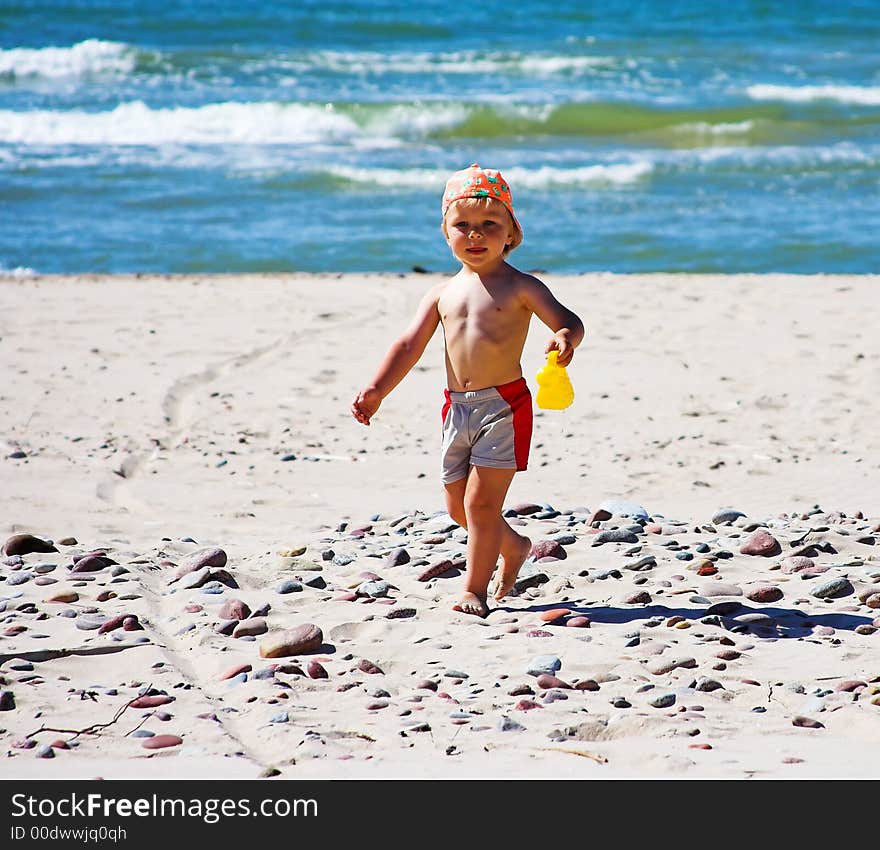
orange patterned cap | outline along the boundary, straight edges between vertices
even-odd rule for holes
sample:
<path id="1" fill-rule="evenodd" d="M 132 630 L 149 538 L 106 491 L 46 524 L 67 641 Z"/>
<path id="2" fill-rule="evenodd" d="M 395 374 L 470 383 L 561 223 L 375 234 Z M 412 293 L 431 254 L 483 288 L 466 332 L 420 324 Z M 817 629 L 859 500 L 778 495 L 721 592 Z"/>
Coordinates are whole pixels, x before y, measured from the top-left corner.
<path id="1" fill-rule="evenodd" d="M 510 214 L 514 224 L 521 236 L 522 230 L 513 210 L 512 197 L 509 186 L 498 170 L 481 168 L 478 164 L 474 163 L 469 167 L 453 174 L 447 181 L 443 195 L 442 212 L 444 216 L 453 202 L 463 199 L 489 197 L 500 201 L 506 208 Z"/>

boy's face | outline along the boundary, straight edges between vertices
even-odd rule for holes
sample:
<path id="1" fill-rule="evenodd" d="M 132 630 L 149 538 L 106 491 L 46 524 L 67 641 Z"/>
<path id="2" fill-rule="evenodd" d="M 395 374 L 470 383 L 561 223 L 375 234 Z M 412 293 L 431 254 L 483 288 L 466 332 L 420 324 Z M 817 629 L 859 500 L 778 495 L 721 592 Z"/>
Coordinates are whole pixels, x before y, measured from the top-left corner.
<path id="1" fill-rule="evenodd" d="M 443 230 L 450 248 L 457 259 L 468 267 L 485 268 L 504 258 L 505 248 L 512 244 L 514 232 L 512 220 L 505 206 L 495 199 L 463 199 L 452 203 L 443 220 Z"/>

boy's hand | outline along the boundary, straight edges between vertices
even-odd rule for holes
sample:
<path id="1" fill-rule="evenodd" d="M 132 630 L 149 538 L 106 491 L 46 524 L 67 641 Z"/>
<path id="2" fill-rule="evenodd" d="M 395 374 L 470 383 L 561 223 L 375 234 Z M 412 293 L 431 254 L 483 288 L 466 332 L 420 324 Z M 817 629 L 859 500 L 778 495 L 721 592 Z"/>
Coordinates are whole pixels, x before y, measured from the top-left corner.
<path id="1" fill-rule="evenodd" d="M 358 393 L 351 405 L 351 413 L 357 421 L 365 425 L 369 426 L 371 417 L 377 412 L 382 402 L 382 398 L 374 388 L 368 388 Z"/>
<path id="2" fill-rule="evenodd" d="M 557 360 L 558 365 L 565 367 L 570 363 L 574 355 L 574 347 L 570 342 L 568 330 L 563 330 L 556 333 L 548 343 L 545 349 L 545 354 L 549 353 L 552 349 L 558 351 Z"/>

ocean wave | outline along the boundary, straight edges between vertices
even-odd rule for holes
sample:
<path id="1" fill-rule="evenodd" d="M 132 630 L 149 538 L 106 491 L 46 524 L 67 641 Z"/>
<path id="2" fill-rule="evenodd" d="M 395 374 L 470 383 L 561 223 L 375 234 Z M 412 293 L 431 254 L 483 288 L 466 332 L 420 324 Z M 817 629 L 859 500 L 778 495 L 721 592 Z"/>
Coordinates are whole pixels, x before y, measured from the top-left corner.
<path id="1" fill-rule="evenodd" d="M 627 163 L 600 164 L 570 168 L 542 167 L 531 169 L 516 166 L 503 169 L 505 176 L 513 185 L 529 189 L 564 188 L 617 184 L 630 184 L 646 178 L 653 170 L 652 163 L 641 160 Z M 402 169 L 376 168 L 362 168 L 342 166 L 332 166 L 326 170 L 334 177 L 353 183 L 369 184 L 386 187 L 419 188 L 442 188 L 450 173 L 449 169 L 406 168 Z"/>
<path id="2" fill-rule="evenodd" d="M 455 74 L 517 73 L 525 75 L 550 76 L 562 74 L 577 74 L 620 64 L 614 57 L 577 55 L 543 55 L 539 54 L 468 51 L 443 53 L 399 53 L 324 51 L 317 51 L 300 57 L 280 58 L 266 61 L 268 68 L 275 62 L 303 71 L 318 69 L 342 73 L 432 73 Z"/>
<path id="3" fill-rule="evenodd" d="M 21 48 L 0 49 L 0 80 L 27 77 L 39 77 L 53 79 L 108 74 L 125 74 L 133 71 L 137 63 L 137 50 L 127 44 L 96 39 L 89 39 L 67 47 Z"/>
<path id="4" fill-rule="evenodd" d="M 875 106 L 880 104 L 880 87 L 866 87 L 846 85 L 830 85 L 792 86 L 764 84 L 755 84 L 746 89 L 748 96 L 755 100 L 787 101 L 800 103 L 821 100 L 831 100 L 849 104 Z"/>
<path id="5" fill-rule="evenodd" d="M 786 119 L 783 106 L 771 104 L 706 110 L 660 109 L 630 103 L 590 102 L 533 105 L 529 104 L 430 102 L 320 104 L 297 102 L 220 102 L 191 107 L 152 107 L 141 101 L 129 101 L 107 111 L 63 110 L 0 111 L 0 143 L 50 146 L 65 145 L 264 145 L 343 146 L 367 149 L 395 147 L 413 143 L 450 142 L 473 144 L 483 141 L 543 144 L 545 139 L 635 138 L 665 147 L 713 147 L 726 141 L 747 145 L 787 144 L 823 132 L 824 123 Z"/>
<path id="6" fill-rule="evenodd" d="M 281 144 L 346 142 L 363 132 L 353 119 L 331 108 L 297 104 L 253 103 L 218 103 L 195 108 L 185 107 L 154 109 L 136 100 L 105 112 L 65 111 L 0 111 L 0 143 L 41 145 L 143 145 L 190 144 Z"/>

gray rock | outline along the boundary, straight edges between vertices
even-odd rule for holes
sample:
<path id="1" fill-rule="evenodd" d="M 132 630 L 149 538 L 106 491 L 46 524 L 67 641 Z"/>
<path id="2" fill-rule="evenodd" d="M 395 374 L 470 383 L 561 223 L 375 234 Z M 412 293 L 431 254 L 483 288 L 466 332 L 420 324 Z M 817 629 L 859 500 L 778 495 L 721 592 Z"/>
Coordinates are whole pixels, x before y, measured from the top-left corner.
<path id="1" fill-rule="evenodd" d="M 531 675 L 537 676 L 543 673 L 549 674 L 553 674 L 562 668 L 562 660 L 555 655 L 540 655 L 533 658 L 529 663 L 527 667 L 527 673 Z"/>
<path id="2" fill-rule="evenodd" d="M 599 506 L 598 510 L 605 510 L 612 514 L 612 515 L 648 519 L 649 515 L 646 509 L 640 505 L 630 501 L 618 499 L 609 499 L 602 502 Z"/>
<path id="3" fill-rule="evenodd" d="M 275 588 L 275 592 L 281 594 L 286 594 L 303 591 L 303 584 L 297 580 L 291 579 L 286 579 L 279 583 Z"/>
<path id="4" fill-rule="evenodd" d="M 811 595 L 817 598 L 837 598 L 852 594 L 854 590 L 853 586 L 846 577 L 837 577 L 821 583 L 811 589 Z"/>
<path id="5" fill-rule="evenodd" d="M 593 539 L 591 546 L 597 546 L 610 542 L 637 543 L 639 538 L 635 533 L 628 529 L 607 529 L 600 532 Z"/>
<path id="6" fill-rule="evenodd" d="M 657 708 L 666 708 L 676 703 L 676 695 L 673 693 L 666 693 L 657 696 L 650 700 L 650 706 Z"/>
<path id="7" fill-rule="evenodd" d="M 721 509 L 713 515 L 712 520 L 711 519 L 713 525 L 724 524 L 732 524 L 736 519 L 747 516 L 743 513 L 734 509 Z"/>

